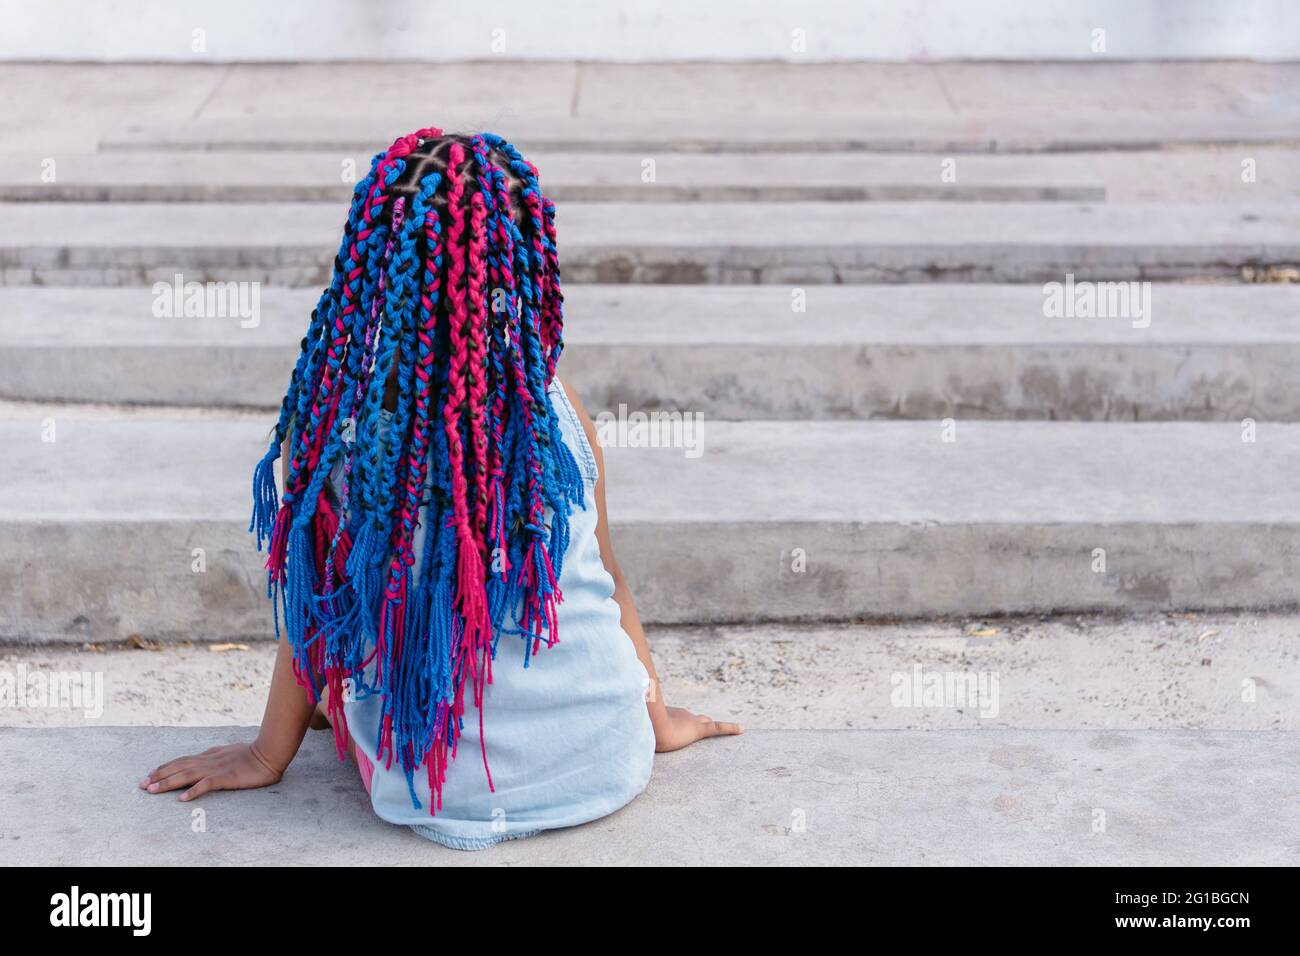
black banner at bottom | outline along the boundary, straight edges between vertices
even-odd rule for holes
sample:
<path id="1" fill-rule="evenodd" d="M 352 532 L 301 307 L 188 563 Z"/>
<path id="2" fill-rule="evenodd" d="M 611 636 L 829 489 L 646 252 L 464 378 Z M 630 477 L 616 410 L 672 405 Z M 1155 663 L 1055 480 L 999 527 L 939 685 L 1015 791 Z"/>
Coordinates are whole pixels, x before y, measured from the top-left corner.
<path id="1" fill-rule="evenodd" d="M 624 923 L 634 935 L 651 922 L 670 939 L 676 920 L 697 946 L 701 931 L 719 937 L 771 932 L 849 932 L 864 940 L 917 931 L 930 943 L 979 937 L 1006 942 L 1075 943 L 1094 939 L 1215 943 L 1264 942 L 1294 928 L 1294 871 L 1282 869 L 1083 868 L 838 870 L 815 874 L 703 869 L 693 872 L 655 870 L 592 881 L 583 870 L 524 874 L 468 868 L 450 874 L 443 868 L 218 869 L 214 868 L 103 869 L 39 868 L 0 870 L 9 885 L 0 896 L 7 942 L 75 935 L 77 942 L 216 941 L 222 938 L 303 941 L 342 931 L 359 944 L 352 930 L 381 930 L 385 937 L 427 942 L 432 923 L 444 925 L 452 912 L 468 932 L 533 941 L 547 914 L 572 933 L 576 920 Z"/>

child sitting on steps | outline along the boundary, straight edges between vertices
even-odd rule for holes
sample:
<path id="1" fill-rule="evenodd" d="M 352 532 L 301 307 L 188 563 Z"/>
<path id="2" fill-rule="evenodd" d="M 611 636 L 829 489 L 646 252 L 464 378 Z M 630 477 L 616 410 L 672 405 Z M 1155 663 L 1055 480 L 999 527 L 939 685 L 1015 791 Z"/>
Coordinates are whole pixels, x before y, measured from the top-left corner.
<path id="1" fill-rule="evenodd" d="M 339 753 L 354 757 L 377 815 L 452 848 L 471 849 L 603 817 L 631 801 L 648 783 L 654 754 L 741 728 L 664 705 L 642 627 L 611 547 L 606 517 L 603 460 L 592 422 L 574 392 L 554 375 L 562 348 L 562 297 L 553 204 L 540 192 L 537 172 L 512 145 L 495 135 L 448 135 L 426 128 L 397 140 L 356 187 L 330 283 L 313 313 L 268 452 L 255 469 L 252 531 L 269 544 L 268 573 L 280 642 L 265 715 L 257 739 L 173 760 L 153 770 L 140 785 L 153 794 L 183 789 L 182 801 L 216 790 L 263 787 L 279 781 L 312 722 L 332 725 Z M 277 494 L 273 463 L 282 458 L 283 496 Z"/>

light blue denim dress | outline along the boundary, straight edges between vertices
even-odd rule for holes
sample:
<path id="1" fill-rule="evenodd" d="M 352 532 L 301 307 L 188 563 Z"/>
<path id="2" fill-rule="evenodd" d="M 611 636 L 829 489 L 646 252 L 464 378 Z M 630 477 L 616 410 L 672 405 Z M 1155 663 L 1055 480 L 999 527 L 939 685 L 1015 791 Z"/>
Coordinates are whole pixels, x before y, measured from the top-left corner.
<path id="1" fill-rule="evenodd" d="M 470 696 L 457 756 L 448 766 L 440 810 L 431 817 L 428 777 L 418 770 L 414 782 L 422 808 L 412 806 L 406 777 L 395 763 L 390 770 L 374 759 L 382 706 L 378 695 L 344 703 L 347 722 L 359 758 L 373 765 L 369 790 L 376 815 L 453 849 L 475 850 L 549 829 L 573 826 L 604 817 L 627 804 L 645 789 L 651 775 L 655 742 L 645 700 L 650 678 L 620 622 L 620 609 L 612 597 L 614 584 L 601 559 L 595 531 L 598 515 L 594 496 L 597 464 L 576 412 L 556 379 L 548 393 L 561 425 L 561 431 L 584 477 L 586 509 L 575 507 L 571 517 L 571 535 L 559 582 L 564 601 L 557 608 L 559 643 L 539 650 L 524 669 L 524 641 L 511 635 L 502 635 L 485 695 L 483 738 L 495 792 L 489 791 L 480 747 L 479 724 Z M 422 554 L 422 528 L 415 538 L 415 554 Z"/>

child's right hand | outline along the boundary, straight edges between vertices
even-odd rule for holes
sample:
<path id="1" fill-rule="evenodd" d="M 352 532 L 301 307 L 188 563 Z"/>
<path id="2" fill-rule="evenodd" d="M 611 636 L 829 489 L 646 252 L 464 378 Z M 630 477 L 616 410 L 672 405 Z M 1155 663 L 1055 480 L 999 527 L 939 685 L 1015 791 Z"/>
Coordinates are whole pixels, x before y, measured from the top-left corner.
<path id="1" fill-rule="evenodd" d="M 280 782 L 284 769 L 278 769 L 257 752 L 256 744 L 232 744 L 211 748 L 199 754 L 178 758 L 155 768 L 138 786 L 150 793 L 162 793 L 188 787 L 180 797 L 180 801 L 190 801 L 210 791 L 260 788 Z"/>

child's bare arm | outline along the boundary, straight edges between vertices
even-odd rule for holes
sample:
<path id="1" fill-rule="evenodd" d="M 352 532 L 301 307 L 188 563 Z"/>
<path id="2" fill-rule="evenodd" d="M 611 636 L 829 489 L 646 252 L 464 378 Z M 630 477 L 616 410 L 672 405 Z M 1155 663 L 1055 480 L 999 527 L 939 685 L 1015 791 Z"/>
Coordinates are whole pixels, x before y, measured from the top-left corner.
<path id="1" fill-rule="evenodd" d="M 614 554 L 609 529 L 605 496 L 605 470 L 602 451 L 594 425 L 576 393 L 565 382 L 563 386 L 579 417 L 598 464 L 598 474 L 595 490 L 598 518 L 596 533 L 603 563 L 615 583 L 614 599 L 621 609 L 621 624 L 632 640 L 638 656 L 651 677 L 651 693 L 647 703 L 656 738 L 656 749 L 661 752 L 679 749 L 706 737 L 740 734 L 742 729 L 735 723 L 715 721 L 706 716 L 693 714 L 684 708 L 668 707 L 664 702 L 659 680 L 630 589 Z"/>
<path id="2" fill-rule="evenodd" d="M 300 746 L 314 710 L 314 705 L 297 682 L 292 665 L 292 652 L 286 640 L 280 639 L 266 707 L 258 737 L 250 744 L 232 744 L 212 748 L 200 754 L 181 757 L 156 767 L 139 785 L 153 794 L 187 788 L 179 799 L 186 802 L 212 790 L 257 788 L 278 782 Z M 281 456 L 282 482 L 288 454 L 287 442 Z"/>

